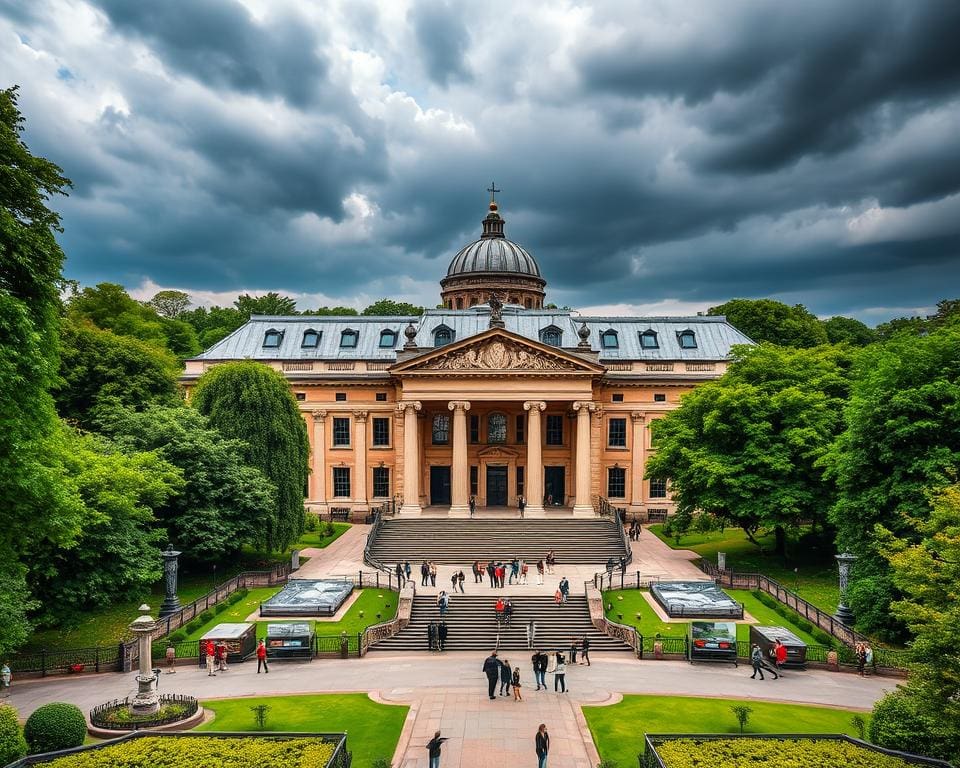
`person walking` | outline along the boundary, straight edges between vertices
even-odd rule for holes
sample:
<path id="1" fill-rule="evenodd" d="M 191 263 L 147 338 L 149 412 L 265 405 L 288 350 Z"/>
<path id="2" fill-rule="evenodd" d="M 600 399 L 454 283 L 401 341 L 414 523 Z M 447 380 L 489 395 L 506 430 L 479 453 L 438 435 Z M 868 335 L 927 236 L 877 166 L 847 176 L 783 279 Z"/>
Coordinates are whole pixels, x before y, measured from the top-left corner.
<path id="1" fill-rule="evenodd" d="M 493 559 L 487 563 L 486 569 L 488 576 L 488 580 L 491 588 L 496 588 L 497 584 L 496 579 L 496 567 Z"/>
<path id="2" fill-rule="evenodd" d="M 405 572 L 402 562 L 398 562 L 395 568 L 395 574 L 397 578 L 398 585 L 402 587 L 405 580 L 404 576 Z"/>
<path id="3" fill-rule="evenodd" d="M 625 575 L 627 567 L 627 560 L 625 556 L 621 556 L 619 562 L 619 566 L 622 578 Z"/>
<path id="4" fill-rule="evenodd" d="M 227 672 L 227 644 L 221 640 L 217 645 L 217 672 Z"/>
<path id="5" fill-rule="evenodd" d="M 546 654 L 539 650 L 537 650 L 532 657 L 532 664 L 538 692 L 542 687 L 545 691 L 547 688 L 545 680 L 548 664 L 548 658 Z"/>
<path id="6" fill-rule="evenodd" d="M 441 731 L 437 730 L 433 738 L 427 743 L 426 748 L 428 752 L 429 762 L 429 768 L 440 768 L 441 745 L 448 739 L 445 737 L 441 737 Z"/>
<path id="7" fill-rule="evenodd" d="M 519 583 L 522 585 L 527 585 L 528 569 L 528 565 L 525 561 L 521 559 L 520 562 L 520 579 Z"/>
<path id="8" fill-rule="evenodd" d="M 424 560 L 421 564 L 420 568 L 421 576 L 421 586 L 427 586 L 429 577 L 429 567 L 428 563 Z"/>
<path id="9" fill-rule="evenodd" d="M 565 681 L 566 665 L 566 661 L 563 655 L 559 652 L 556 653 L 556 665 L 554 672 L 555 692 L 557 692 L 559 687 L 563 693 L 567 692 Z"/>
<path id="10" fill-rule="evenodd" d="M 554 552 L 551 548 L 548 552 L 546 556 L 546 561 L 547 573 L 551 575 L 555 573 L 554 572 L 556 561 Z"/>
<path id="11" fill-rule="evenodd" d="M 409 560 L 405 560 L 404 565 L 404 570 L 406 581 L 410 581 L 412 573 L 412 568 L 411 564 Z"/>
<path id="12" fill-rule="evenodd" d="M 568 601 L 569 593 L 569 582 L 565 576 L 560 579 L 559 588 L 562 595 L 562 601 L 564 604 Z"/>
<path id="13" fill-rule="evenodd" d="M 544 585 L 544 579 L 545 563 L 542 557 L 537 563 L 537 585 Z"/>
<path id="14" fill-rule="evenodd" d="M 482 669 L 487 678 L 488 686 L 488 698 L 493 701 L 496 697 L 495 693 L 500 674 L 501 667 L 496 651 L 492 651 L 483 664 Z"/>
<path id="15" fill-rule="evenodd" d="M 519 515 L 521 519 L 524 517 L 524 513 L 526 504 L 525 500 L 523 496 L 518 496 L 518 505 Z"/>
<path id="16" fill-rule="evenodd" d="M 527 622 L 526 629 L 527 648 L 531 649 L 535 646 L 537 626 L 535 621 L 531 619 Z"/>
<path id="17" fill-rule="evenodd" d="M 464 585 L 465 579 L 465 575 L 462 569 L 458 573 L 458 577 L 457 581 L 461 594 L 465 594 Z"/>
<path id="18" fill-rule="evenodd" d="M 570 639 L 569 652 L 570 664 L 577 664 L 577 652 L 578 648 L 577 644 L 577 640 L 574 636 Z"/>
<path id="19" fill-rule="evenodd" d="M 778 637 L 773 650 L 773 656 L 777 673 L 781 676 L 783 676 L 782 668 L 787 659 L 787 651 L 786 647 Z"/>
<path id="20" fill-rule="evenodd" d="M 438 596 L 437 600 L 440 616 L 443 617 L 446 615 L 449 605 L 449 595 L 442 589 Z"/>
<path id="21" fill-rule="evenodd" d="M 541 723 L 535 736 L 535 748 L 538 761 L 538 768 L 547 768 L 547 762 L 550 745 L 550 738 L 545 724 Z"/>
<path id="22" fill-rule="evenodd" d="M 502 598 L 498 598 L 495 604 L 495 614 L 497 621 L 499 627 L 503 624 L 504 617 L 505 603 Z"/>
<path id="23" fill-rule="evenodd" d="M 267 661 L 267 650 L 264 641 L 260 640 L 258 643 L 256 650 L 256 655 L 258 663 L 257 668 L 257 673 L 261 673 L 261 666 L 265 674 L 269 672 Z"/>
<path id="24" fill-rule="evenodd" d="M 507 628 L 511 626 L 513 611 L 513 607 L 511 601 L 507 599 L 504 605 L 504 609 L 503 613 Z"/>
<path id="25" fill-rule="evenodd" d="M 508 581 L 509 584 L 514 584 L 518 578 L 519 574 L 519 563 L 518 558 L 514 557 L 510 564 L 510 573 Z"/>
<path id="26" fill-rule="evenodd" d="M 165 651 L 165 657 L 167 664 L 167 673 L 172 674 L 176 673 L 175 662 L 176 664 L 176 649 L 172 643 L 169 643 Z"/>
<path id="27" fill-rule="evenodd" d="M 554 598 L 555 602 L 558 607 L 562 605 L 563 601 L 563 595 L 559 587 L 555 592 Z"/>
<path id="28" fill-rule="evenodd" d="M 216 650 L 214 642 L 212 640 L 208 640 L 205 649 L 205 657 L 208 676 L 216 676 L 215 669 L 215 658 Z"/>
<path id="29" fill-rule="evenodd" d="M 511 684 L 512 684 L 515 701 L 522 701 L 520 674 L 520 667 L 515 667 L 512 674 Z"/>
<path id="30" fill-rule="evenodd" d="M 437 564 L 431 561 L 428 566 L 428 570 L 430 579 L 430 586 L 436 586 L 437 568 Z"/>
<path id="31" fill-rule="evenodd" d="M 608 582 L 612 583 L 612 575 L 614 567 L 614 559 L 610 556 L 606 562 L 606 567 L 605 567 L 608 578 Z"/>
<path id="32" fill-rule="evenodd" d="M 591 666 L 591 662 L 589 656 L 590 639 L 585 635 L 581 639 L 581 663 L 586 663 L 587 666 Z"/>
<path id="33" fill-rule="evenodd" d="M 508 660 L 504 660 L 501 662 L 500 675 L 500 696 L 509 696 L 512 678 L 512 669 Z"/>
<path id="34" fill-rule="evenodd" d="M 472 519 L 475 515 L 476 507 L 476 495 L 471 495 L 469 500 L 469 504 L 470 516 Z"/>
<path id="35" fill-rule="evenodd" d="M 766 670 L 773 674 L 775 679 L 779 678 L 777 672 L 767 665 L 764 661 L 762 653 L 759 645 L 753 644 L 751 652 L 751 661 L 753 672 L 750 679 L 755 679 L 757 673 L 759 673 L 761 681 L 765 679 L 763 671 Z"/>
<path id="36" fill-rule="evenodd" d="M 448 634 L 448 628 L 445 621 L 441 621 L 437 628 L 437 633 L 438 645 L 440 652 L 444 651 Z"/>

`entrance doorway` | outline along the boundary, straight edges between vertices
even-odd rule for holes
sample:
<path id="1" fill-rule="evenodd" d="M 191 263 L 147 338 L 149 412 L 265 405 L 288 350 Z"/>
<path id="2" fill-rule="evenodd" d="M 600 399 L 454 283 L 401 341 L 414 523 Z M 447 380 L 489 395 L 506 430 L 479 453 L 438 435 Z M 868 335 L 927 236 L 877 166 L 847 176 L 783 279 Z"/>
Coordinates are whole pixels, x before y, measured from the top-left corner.
<path id="1" fill-rule="evenodd" d="M 451 501 L 451 470 L 450 466 L 430 466 L 430 504 L 436 506 L 449 505 Z"/>
<path id="2" fill-rule="evenodd" d="M 545 494 L 544 503 L 548 505 L 563 506 L 565 499 L 565 467 L 561 466 L 544 466 L 544 482 Z"/>
<path id="3" fill-rule="evenodd" d="M 504 466 L 488 466 L 486 472 L 486 500 L 487 506 L 507 506 L 508 467 Z"/>

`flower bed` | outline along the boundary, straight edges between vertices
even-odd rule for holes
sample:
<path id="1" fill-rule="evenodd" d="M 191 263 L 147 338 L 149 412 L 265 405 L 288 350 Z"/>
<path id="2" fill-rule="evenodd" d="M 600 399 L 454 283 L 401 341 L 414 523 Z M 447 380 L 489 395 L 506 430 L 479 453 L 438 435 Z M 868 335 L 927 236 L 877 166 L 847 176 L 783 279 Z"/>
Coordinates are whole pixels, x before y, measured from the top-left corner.
<path id="1" fill-rule="evenodd" d="M 145 715 L 137 715 L 132 712 L 130 699 L 115 700 L 94 708 L 90 712 L 90 721 L 93 726 L 109 730 L 130 730 L 150 728 L 168 724 L 189 718 L 198 711 L 198 702 L 194 697 L 176 694 L 160 694 L 159 709 L 156 713 Z"/>

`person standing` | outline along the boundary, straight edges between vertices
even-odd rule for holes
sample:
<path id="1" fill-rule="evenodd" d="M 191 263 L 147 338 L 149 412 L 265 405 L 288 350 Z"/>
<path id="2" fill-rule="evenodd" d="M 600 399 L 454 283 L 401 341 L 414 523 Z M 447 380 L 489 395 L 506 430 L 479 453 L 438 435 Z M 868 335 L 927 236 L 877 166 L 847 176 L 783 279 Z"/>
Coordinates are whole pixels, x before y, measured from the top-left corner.
<path id="1" fill-rule="evenodd" d="M 427 631 L 428 639 L 428 649 L 432 651 L 436 647 L 437 633 L 437 624 L 431 621 L 428 625 Z"/>
<path id="2" fill-rule="evenodd" d="M 228 667 L 227 660 L 227 647 L 225 641 L 220 641 L 216 647 L 216 654 L 218 665 L 218 671 L 227 671 Z"/>
<path id="3" fill-rule="evenodd" d="M 780 639 L 778 638 L 775 643 L 773 651 L 776 670 L 779 675 L 782 676 L 782 669 L 787 659 L 787 651 L 786 647 Z"/>
<path id="4" fill-rule="evenodd" d="M 525 500 L 523 496 L 518 496 L 518 505 L 519 513 L 521 520 L 524 516 L 524 513 L 526 504 Z"/>
<path id="5" fill-rule="evenodd" d="M 513 607 L 511 602 L 508 598 L 505 602 L 504 607 L 503 615 L 507 627 L 511 626 L 513 611 Z"/>
<path id="6" fill-rule="evenodd" d="M 482 583 L 482 571 L 479 560 L 475 560 L 472 565 L 472 569 L 475 580 L 474 584 Z"/>
<path id="7" fill-rule="evenodd" d="M 625 575 L 627 567 L 627 560 L 625 556 L 621 556 L 619 563 L 620 570 L 622 578 Z"/>
<path id="8" fill-rule="evenodd" d="M 522 558 L 520 561 L 520 585 L 527 585 L 528 569 L 528 565 Z"/>
<path id="9" fill-rule="evenodd" d="M 570 640 L 569 651 L 570 664 L 577 664 L 577 651 L 578 647 L 576 638 L 572 637 Z"/>
<path id="10" fill-rule="evenodd" d="M 541 723 L 538 728 L 535 738 L 535 744 L 536 754 L 538 758 L 538 768 L 547 768 L 547 762 L 550 745 L 550 740 L 546 725 Z"/>
<path id="11" fill-rule="evenodd" d="M 546 561 L 547 573 L 551 575 L 555 573 L 554 572 L 556 561 L 554 552 L 551 548 L 548 552 L 546 556 Z"/>
<path id="12" fill-rule="evenodd" d="M 208 640 L 206 644 L 205 650 L 206 664 L 208 676 L 215 676 L 215 658 L 216 650 L 213 640 Z"/>
<path id="13" fill-rule="evenodd" d="M 488 576 L 488 580 L 491 588 L 496 588 L 497 584 L 496 579 L 496 567 L 493 559 L 487 563 L 486 569 Z"/>
<path id="14" fill-rule="evenodd" d="M 461 594 L 465 594 L 464 585 L 465 579 L 465 575 L 462 569 L 458 573 L 458 584 Z"/>
<path id="15" fill-rule="evenodd" d="M 495 614 L 497 621 L 498 626 L 502 626 L 504 617 L 505 604 L 502 598 L 498 598 L 497 602 L 495 604 Z"/>
<path id="16" fill-rule="evenodd" d="M 406 581 L 409 581 L 411 579 L 412 571 L 412 567 L 409 560 L 405 560 L 404 565 L 404 572 L 406 577 Z"/>
<path id="17" fill-rule="evenodd" d="M 8 662 L 4 662 L 0 670 L 0 695 L 5 696 L 3 697 L 9 696 L 12 678 L 12 673 Z"/>
<path id="18" fill-rule="evenodd" d="M 457 591 L 458 579 L 458 572 L 454 571 L 451 576 L 451 592 L 455 593 Z"/>
<path id="19" fill-rule="evenodd" d="M 430 586 L 436 586 L 437 569 L 437 565 L 431 561 L 428 566 L 428 570 L 430 579 Z"/>
<path id="20" fill-rule="evenodd" d="M 471 495 L 469 500 L 469 504 L 470 516 L 472 519 L 475 515 L 476 505 L 476 495 Z"/>
<path id="21" fill-rule="evenodd" d="M 514 698 L 515 701 L 522 701 L 520 674 L 520 667 L 515 667 L 513 671 L 511 683 L 513 688 Z"/>
<path id="22" fill-rule="evenodd" d="M 862 643 L 857 643 L 855 647 L 855 656 L 859 677 L 865 677 L 865 670 L 867 657 L 866 646 Z"/>
<path id="23" fill-rule="evenodd" d="M 445 647 L 448 633 L 448 629 L 445 621 L 441 621 L 437 629 L 438 647 L 441 652 L 445 650 Z"/>
<path id="24" fill-rule="evenodd" d="M 256 654 L 258 663 L 257 668 L 257 673 L 261 673 L 261 666 L 263 669 L 264 673 L 269 673 L 267 661 L 267 650 L 264 641 L 260 640 L 258 643 L 256 650 Z"/>
<path id="25" fill-rule="evenodd" d="M 482 667 L 482 671 L 486 675 L 488 683 L 488 696 L 490 700 L 495 700 L 496 687 L 499 679 L 501 667 L 495 650 L 485 660 Z"/>
<path id="26" fill-rule="evenodd" d="M 536 634 L 537 626 L 535 621 L 531 619 L 527 622 L 526 631 L 527 648 L 531 649 L 534 647 L 536 639 Z"/>
<path id="27" fill-rule="evenodd" d="M 558 607 L 562 605 L 563 601 L 563 595 L 559 587 L 555 592 L 554 598 L 555 602 Z"/>
<path id="28" fill-rule="evenodd" d="M 447 612 L 449 605 L 449 595 L 442 589 L 438 597 L 437 602 L 441 618 L 445 616 Z"/>
<path id="29" fill-rule="evenodd" d="M 561 653 L 557 652 L 556 657 L 556 666 L 554 671 L 555 689 L 555 693 L 560 688 L 563 693 L 567 692 L 565 681 L 566 666 L 566 662 L 564 657 Z"/>
<path id="30" fill-rule="evenodd" d="M 548 658 L 546 654 L 539 650 L 537 650 L 532 658 L 534 674 L 538 692 L 542 687 L 545 691 L 547 688 L 545 680 L 548 664 Z"/>
<path id="31" fill-rule="evenodd" d="M 562 601 L 564 604 L 568 601 L 569 591 L 569 583 L 565 575 L 561 580 L 559 584 L 559 589 L 562 595 Z"/>
<path id="32" fill-rule="evenodd" d="M 585 662 L 587 666 L 591 666 L 591 662 L 589 656 L 590 639 L 585 635 L 581 639 L 581 663 Z"/>
<path id="33" fill-rule="evenodd" d="M 500 674 L 500 696 L 509 696 L 512 678 L 512 669 L 509 661 L 504 659 L 501 663 Z"/>
<path id="34" fill-rule="evenodd" d="M 537 563 L 537 585 L 544 585 L 544 577 L 545 565 L 544 560 L 542 557 Z"/>
<path id="35" fill-rule="evenodd" d="M 441 736 L 441 731 L 437 730 L 433 738 L 427 743 L 426 748 L 428 750 L 429 764 L 429 768 L 439 768 L 440 764 L 441 748 L 442 743 L 448 739 Z"/>
<path id="36" fill-rule="evenodd" d="M 405 571 L 402 563 L 398 562 L 395 569 L 395 573 L 398 581 L 398 585 L 402 587 L 405 581 L 404 576 Z"/>
<path id="37" fill-rule="evenodd" d="M 421 576 L 421 586 L 427 586 L 429 577 L 429 567 L 428 563 L 424 560 L 421 564 L 420 568 Z"/>

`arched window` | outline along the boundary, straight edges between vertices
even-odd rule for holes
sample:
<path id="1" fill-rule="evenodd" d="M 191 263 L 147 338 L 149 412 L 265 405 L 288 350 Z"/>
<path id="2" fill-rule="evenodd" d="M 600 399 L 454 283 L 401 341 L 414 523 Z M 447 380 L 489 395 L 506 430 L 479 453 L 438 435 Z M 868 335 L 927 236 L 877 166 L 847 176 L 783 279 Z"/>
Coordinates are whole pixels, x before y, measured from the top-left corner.
<path id="1" fill-rule="evenodd" d="M 303 334 L 301 345 L 302 348 L 316 348 L 321 337 L 321 333 L 313 329 L 307 329 Z"/>
<path id="2" fill-rule="evenodd" d="M 694 331 L 690 330 L 684 330 L 677 333 L 679 344 L 682 349 L 693 349 L 697 348 L 697 344 Z"/>
<path id="3" fill-rule="evenodd" d="M 542 343 L 556 347 L 560 347 L 562 343 L 562 330 L 555 326 L 549 326 L 540 330 L 540 338 Z"/>
<path id="4" fill-rule="evenodd" d="M 397 331 L 392 329 L 385 329 L 381 331 L 379 342 L 379 348 L 392 348 L 396 346 L 397 338 Z"/>
<path id="5" fill-rule="evenodd" d="M 438 413 L 433 416 L 432 425 L 432 443 L 436 445 L 443 445 L 449 443 L 449 438 L 450 418 L 449 414 Z"/>
<path id="6" fill-rule="evenodd" d="M 283 332 L 275 329 L 270 329 L 265 332 L 262 346 L 265 348 L 278 348 L 282 342 L 283 336 Z"/>
<path id="7" fill-rule="evenodd" d="M 445 325 L 440 325 L 434 331 L 434 347 L 440 347 L 450 343 L 454 340 L 454 331 Z"/>
<path id="8" fill-rule="evenodd" d="M 456 300 L 456 307 L 458 310 L 463 308 L 463 301 L 462 297 L 458 297 Z"/>
<path id="9" fill-rule="evenodd" d="M 341 332 L 340 348 L 356 348 L 358 343 L 359 333 L 357 330 L 347 329 Z"/>
<path id="10" fill-rule="evenodd" d="M 487 423 L 487 443 L 505 443 L 507 439 L 507 420 L 505 415 L 501 413 L 492 413 L 488 416 Z"/>
<path id="11" fill-rule="evenodd" d="M 647 330 L 639 333 L 639 338 L 641 349 L 658 349 L 659 345 L 656 331 L 651 330 Z"/>
<path id="12" fill-rule="evenodd" d="M 532 304 L 531 299 L 527 298 L 524 302 L 524 305 L 526 309 L 530 309 L 532 308 Z"/>
<path id="13" fill-rule="evenodd" d="M 611 329 L 602 332 L 600 338 L 602 349 L 617 349 L 619 346 L 618 335 L 616 331 Z"/>

